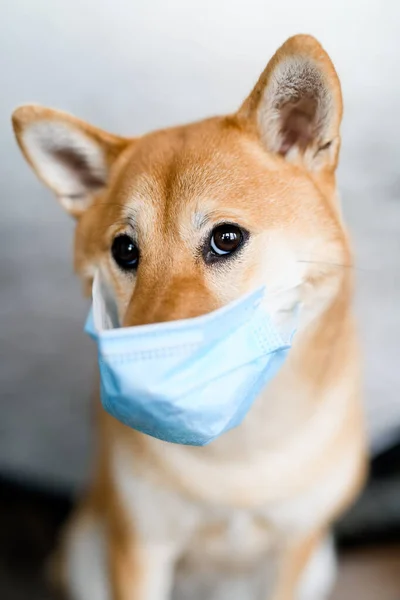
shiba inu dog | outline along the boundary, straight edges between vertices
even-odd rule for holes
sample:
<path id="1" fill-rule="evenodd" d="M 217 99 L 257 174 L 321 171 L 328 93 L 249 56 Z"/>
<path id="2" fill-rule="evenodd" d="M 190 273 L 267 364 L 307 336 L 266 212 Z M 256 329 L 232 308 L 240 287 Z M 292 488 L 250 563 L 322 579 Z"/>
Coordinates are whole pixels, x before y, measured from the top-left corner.
<path id="1" fill-rule="evenodd" d="M 342 101 L 339 79 L 327 54 L 313 37 L 301 35 L 290 38 L 276 53 L 237 113 L 154 132 L 135 139 L 108 134 L 65 113 L 32 105 L 17 108 L 12 118 L 20 150 L 42 181 L 54 191 L 64 209 L 76 219 L 75 267 L 89 292 L 95 271 L 101 266 L 113 291 L 123 327 L 203 316 L 263 284 L 272 292 L 284 289 L 270 309 L 277 318 L 286 312 L 289 300 L 301 303 L 297 333 L 284 366 L 257 399 L 242 424 L 203 448 L 165 443 L 124 426 L 99 408 L 97 464 L 89 489 L 63 535 L 58 573 L 71 600 L 166 600 L 170 597 L 177 565 L 184 563 L 216 569 L 246 569 L 257 563 L 274 565 L 273 576 L 266 581 L 265 600 L 322 600 L 329 595 L 334 576 L 334 558 L 329 539 L 329 526 L 354 498 L 364 481 L 366 454 L 360 395 L 359 355 L 352 315 L 352 257 L 339 206 L 335 177 L 339 154 Z"/>

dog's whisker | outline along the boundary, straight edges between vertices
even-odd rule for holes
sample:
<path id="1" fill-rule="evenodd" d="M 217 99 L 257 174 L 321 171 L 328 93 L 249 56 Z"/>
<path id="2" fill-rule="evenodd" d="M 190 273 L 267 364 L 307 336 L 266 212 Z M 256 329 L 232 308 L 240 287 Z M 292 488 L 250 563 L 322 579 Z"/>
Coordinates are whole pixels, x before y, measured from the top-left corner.
<path id="1" fill-rule="evenodd" d="M 298 263 L 313 264 L 336 267 L 341 268 L 351 269 L 364 271 L 368 269 L 362 267 L 352 264 L 347 264 L 331 262 L 327 261 L 309 260 L 297 260 Z"/>

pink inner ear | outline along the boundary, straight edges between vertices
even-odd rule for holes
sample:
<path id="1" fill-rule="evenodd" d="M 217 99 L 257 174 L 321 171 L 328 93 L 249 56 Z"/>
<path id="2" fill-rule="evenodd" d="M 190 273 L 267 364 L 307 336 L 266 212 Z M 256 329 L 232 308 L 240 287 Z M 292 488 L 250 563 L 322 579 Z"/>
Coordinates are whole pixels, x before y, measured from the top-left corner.
<path id="1" fill-rule="evenodd" d="M 97 190 L 104 186 L 105 182 L 104 177 L 95 172 L 91 166 L 86 156 L 75 149 L 72 149 L 67 147 L 54 148 L 51 153 L 55 159 L 59 161 L 73 173 L 81 182 L 83 186 L 89 190 Z"/>
<path id="2" fill-rule="evenodd" d="M 280 135 L 281 141 L 279 151 L 281 155 L 285 156 L 293 146 L 297 146 L 303 152 L 316 136 L 316 124 L 317 102 L 315 98 L 304 98 L 296 102 L 288 102 L 280 108 L 281 115 L 280 120 L 281 124 L 280 131 Z"/>

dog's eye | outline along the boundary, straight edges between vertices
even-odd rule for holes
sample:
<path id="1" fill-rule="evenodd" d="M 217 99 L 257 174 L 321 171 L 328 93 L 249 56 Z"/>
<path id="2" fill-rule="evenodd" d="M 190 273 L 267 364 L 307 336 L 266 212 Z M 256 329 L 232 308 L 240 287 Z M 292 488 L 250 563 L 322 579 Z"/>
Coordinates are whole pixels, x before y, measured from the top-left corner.
<path id="1" fill-rule="evenodd" d="M 137 268 L 139 259 L 139 249 L 133 240 L 128 235 L 124 234 L 116 237 L 113 242 L 111 250 L 114 259 L 120 268 L 127 270 L 133 270 Z"/>
<path id="2" fill-rule="evenodd" d="M 210 240 L 210 249 L 212 254 L 216 257 L 229 255 L 236 251 L 242 244 L 244 237 L 243 231 L 237 226 L 230 224 L 224 224 L 215 228 L 212 233 Z"/>

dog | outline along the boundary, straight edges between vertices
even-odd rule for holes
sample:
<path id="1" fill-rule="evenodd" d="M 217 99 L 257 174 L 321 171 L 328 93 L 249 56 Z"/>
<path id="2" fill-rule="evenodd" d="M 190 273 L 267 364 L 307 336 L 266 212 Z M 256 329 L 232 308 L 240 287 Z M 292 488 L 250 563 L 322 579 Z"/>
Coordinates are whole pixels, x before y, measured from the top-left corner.
<path id="1" fill-rule="evenodd" d="M 203 448 L 166 443 L 126 427 L 98 407 L 98 443 L 96 467 L 88 490 L 61 538 L 58 575 L 72 600 L 167 600 L 171 595 L 178 564 L 219 571 L 249 569 L 258 564 L 273 568 L 262 597 L 266 600 L 321 600 L 328 597 L 334 580 L 335 560 L 329 532 L 331 524 L 349 506 L 363 485 L 366 471 L 366 443 L 361 404 L 360 363 L 356 328 L 352 316 L 353 273 L 350 243 L 342 219 L 335 177 L 339 154 L 342 99 L 339 79 L 329 56 L 313 37 L 301 34 L 288 39 L 274 55 L 246 100 L 234 114 L 158 131 L 133 139 L 109 134 L 63 112 L 32 105 L 19 107 L 13 114 L 13 128 L 23 155 L 42 181 L 55 193 L 63 208 L 76 219 L 74 262 L 88 295 L 96 270 L 101 267 L 112 287 L 123 327 L 197 317 L 219 308 L 263 284 L 276 300 L 271 309 L 277 319 L 288 310 L 289 297 L 300 305 L 297 332 L 285 364 L 255 402 L 242 424 Z M 247 231 L 247 243 L 228 248 L 229 260 L 219 261 L 221 224 L 238 240 Z M 115 237 L 122 236 L 126 245 L 112 252 Z M 135 269 L 128 264 L 133 252 L 137 258 Z"/>

